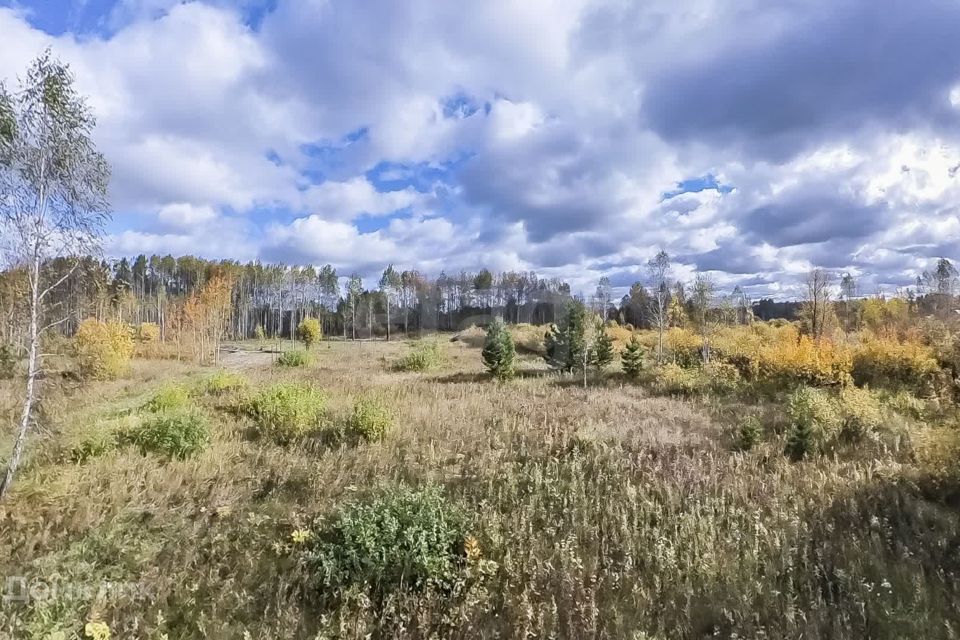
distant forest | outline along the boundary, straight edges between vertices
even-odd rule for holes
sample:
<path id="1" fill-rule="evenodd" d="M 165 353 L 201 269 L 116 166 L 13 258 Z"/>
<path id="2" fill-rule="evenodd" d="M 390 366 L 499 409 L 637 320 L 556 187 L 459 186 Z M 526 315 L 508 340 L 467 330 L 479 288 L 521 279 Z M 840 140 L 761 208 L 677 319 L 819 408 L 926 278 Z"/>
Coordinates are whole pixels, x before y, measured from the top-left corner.
<path id="1" fill-rule="evenodd" d="M 57 331 L 71 336 L 84 318 L 116 319 L 129 324 L 156 323 L 162 336 L 190 297 L 216 277 L 227 281 L 231 293 L 230 318 L 225 335 L 235 338 L 250 338 L 256 335 L 292 337 L 298 323 L 305 317 L 320 318 L 324 334 L 358 338 L 395 334 L 414 335 L 424 331 L 453 331 L 500 316 L 508 323 L 546 324 L 555 321 L 558 310 L 575 297 L 566 281 L 538 277 L 535 272 L 463 272 L 430 277 L 416 270 L 400 270 L 388 265 L 377 281 L 364 281 L 356 274 L 343 275 L 330 265 L 321 267 L 205 260 L 191 256 L 140 256 L 109 261 L 86 257 L 80 263 L 61 257 L 48 263 L 43 275 L 54 287 L 45 313 L 58 320 Z M 605 319 L 646 329 L 654 324 L 649 286 L 637 281 L 620 300 L 613 299 L 610 281 L 603 277 L 584 302 Z M 28 306 L 28 284 L 25 271 L 13 269 L 0 273 L 0 343 L 21 345 Z M 738 287 L 727 295 L 717 295 L 718 304 L 728 305 L 740 319 L 798 319 L 803 301 L 749 300 Z M 933 275 L 925 276 L 934 291 L 950 288 L 957 275 L 948 261 L 942 259 Z M 670 279 L 667 305 L 682 314 L 689 302 L 685 284 Z M 855 296 L 855 285 L 849 275 L 840 280 L 840 298 Z M 918 298 L 909 290 L 910 304 L 923 304 L 923 281 L 918 278 Z"/>

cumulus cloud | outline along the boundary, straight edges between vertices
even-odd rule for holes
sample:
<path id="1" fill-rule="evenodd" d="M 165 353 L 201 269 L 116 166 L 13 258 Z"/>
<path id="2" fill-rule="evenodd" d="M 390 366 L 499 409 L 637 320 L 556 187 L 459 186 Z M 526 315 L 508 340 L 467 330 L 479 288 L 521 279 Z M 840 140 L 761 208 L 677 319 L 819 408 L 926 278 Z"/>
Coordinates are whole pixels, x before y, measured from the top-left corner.
<path id="1" fill-rule="evenodd" d="M 70 63 L 99 120 L 96 140 L 113 165 L 112 199 L 120 228 L 108 244 L 115 253 L 151 251 L 336 264 L 341 270 L 375 271 L 389 261 L 435 273 L 481 268 L 532 270 L 565 278 L 586 291 L 603 274 L 625 288 L 661 247 L 677 257 L 679 274 L 708 269 L 723 286 L 743 285 L 753 294 L 790 295 L 814 264 L 855 273 L 872 287 L 903 287 L 936 256 L 956 257 L 960 246 L 960 63 L 951 52 L 960 30 L 960 8 L 951 0 L 920 0 L 907 6 L 868 2 L 765 3 L 758 0 L 559 0 L 499 0 L 477 5 L 437 1 L 253 0 L 119 0 L 91 17 L 92 5 L 81 5 L 86 31 L 45 34 L 35 17 L 43 7 L 0 8 L 0 77 L 13 78 L 45 46 Z"/>

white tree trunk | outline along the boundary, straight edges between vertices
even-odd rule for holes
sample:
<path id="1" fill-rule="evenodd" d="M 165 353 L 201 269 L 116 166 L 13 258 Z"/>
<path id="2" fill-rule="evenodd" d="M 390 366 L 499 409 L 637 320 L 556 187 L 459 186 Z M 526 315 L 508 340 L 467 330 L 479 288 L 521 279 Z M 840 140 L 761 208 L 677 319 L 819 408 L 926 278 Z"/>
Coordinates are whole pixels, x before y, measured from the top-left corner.
<path id="1" fill-rule="evenodd" d="M 31 310 L 28 357 L 28 369 L 26 390 L 20 423 L 12 453 L 4 477 L 0 486 L 0 500 L 4 497 L 11 487 L 22 456 L 23 450 L 29 429 L 33 405 L 36 397 L 36 381 L 39 371 L 39 326 L 40 284 L 39 280 L 40 262 L 40 254 L 35 254 L 32 267 L 31 290 Z"/>

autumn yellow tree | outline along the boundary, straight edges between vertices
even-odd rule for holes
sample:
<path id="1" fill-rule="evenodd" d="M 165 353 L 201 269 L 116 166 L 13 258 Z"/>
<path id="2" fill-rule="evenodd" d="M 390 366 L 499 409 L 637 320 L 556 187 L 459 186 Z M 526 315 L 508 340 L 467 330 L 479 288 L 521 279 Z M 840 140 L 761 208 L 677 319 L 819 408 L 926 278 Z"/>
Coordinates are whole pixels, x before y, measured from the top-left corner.
<path id="1" fill-rule="evenodd" d="M 183 331 L 190 339 L 196 361 L 202 364 L 219 361 L 220 344 L 227 330 L 230 318 L 233 284 L 230 278 L 219 273 L 193 293 L 186 301 L 183 308 Z"/>

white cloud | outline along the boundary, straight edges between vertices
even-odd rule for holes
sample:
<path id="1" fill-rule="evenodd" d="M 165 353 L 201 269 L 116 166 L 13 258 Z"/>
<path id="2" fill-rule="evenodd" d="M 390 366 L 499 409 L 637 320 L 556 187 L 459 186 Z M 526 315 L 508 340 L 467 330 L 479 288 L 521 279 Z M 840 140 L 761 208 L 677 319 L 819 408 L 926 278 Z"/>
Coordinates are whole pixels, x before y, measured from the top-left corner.
<path id="1" fill-rule="evenodd" d="M 382 216 L 407 207 L 411 207 L 425 202 L 425 197 L 411 188 L 388 192 L 378 192 L 369 181 L 360 176 L 344 182 L 326 182 L 306 189 L 302 195 L 302 208 L 315 212 L 318 216 L 328 220 L 349 220 L 360 214 L 366 214 L 374 216 Z"/>
<path id="2" fill-rule="evenodd" d="M 584 284 L 605 272 L 639 275 L 649 255 L 663 247 L 687 265 L 718 270 L 721 282 L 786 280 L 766 290 L 785 292 L 812 263 L 867 274 L 873 262 L 877 284 L 901 282 L 933 256 L 960 249 L 959 202 L 960 137 L 955 126 L 960 63 L 929 56 L 960 22 L 960 11 L 946 3 L 920 2 L 909 21 L 866 0 L 852 0 L 839 9 L 823 0 L 803 8 L 752 1 L 497 0 L 477 5 L 432 0 L 349 2 L 345 0 L 282 0 L 255 30 L 242 19 L 251 2 L 123 0 L 104 18 L 109 34 L 53 37 L 32 28 L 23 12 L 0 8 L 0 77 L 15 75 L 48 44 L 71 65 L 99 120 L 97 141 L 113 165 L 112 203 L 131 227 L 112 238 L 112 250 L 215 253 L 339 263 L 345 269 L 392 261 L 435 272 L 484 266 L 533 269 Z M 367 172 L 385 165 L 380 180 L 413 179 L 419 166 L 455 168 L 431 189 L 379 192 Z M 708 189 L 661 201 L 679 182 L 708 174 L 735 188 L 730 194 Z M 359 215 L 383 217 L 408 207 L 413 213 L 369 234 L 354 225 Z M 226 225 L 215 243 L 201 241 L 217 225 Z M 862 51 L 876 51 L 886 66 L 868 61 Z M 869 18 L 879 34 L 859 29 Z"/>
<path id="3" fill-rule="evenodd" d="M 188 203 L 174 203 L 163 206 L 158 213 L 158 218 L 161 223 L 175 229 L 186 230 L 211 222 L 217 217 L 216 211 L 211 206 L 195 206 Z"/>

